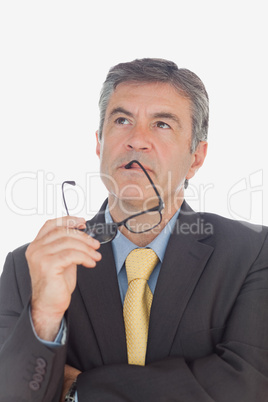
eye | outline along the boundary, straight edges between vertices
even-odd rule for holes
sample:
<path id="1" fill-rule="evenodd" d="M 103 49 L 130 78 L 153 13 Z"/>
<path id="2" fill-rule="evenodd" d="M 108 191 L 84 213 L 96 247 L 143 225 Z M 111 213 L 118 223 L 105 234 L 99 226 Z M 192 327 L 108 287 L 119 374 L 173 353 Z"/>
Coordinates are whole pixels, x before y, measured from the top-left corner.
<path id="1" fill-rule="evenodd" d="M 121 125 L 125 125 L 130 124 L 128 120 L 127 119 L 123 117 L 120 117 L 116 119 L 115 122 L 117 124 Z"/>
<path id="2" fill-rule="evenodd" d="M 167 124 L 167 123 L 160 121 L 156 123 L 156 126 L 160 128 L 167 129 L 171 128 L 170 125 Z"/>

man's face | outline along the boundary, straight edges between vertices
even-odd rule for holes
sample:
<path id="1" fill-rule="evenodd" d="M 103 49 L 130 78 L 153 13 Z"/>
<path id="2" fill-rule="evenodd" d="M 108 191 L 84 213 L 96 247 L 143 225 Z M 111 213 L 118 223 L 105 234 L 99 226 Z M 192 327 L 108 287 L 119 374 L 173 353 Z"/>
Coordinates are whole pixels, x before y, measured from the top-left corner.
<path id="1" fill-rule="evenodd" d="M 116 200 L 121 199 L 137 205 L 143 203 L 143 209 L 148 208 L 154 194 L 145 175 L 138 165 L 133 165 L 131 169 L 125 169 L 125 164 L 136 158 L 145 168 L 155 183 L 166 205 L 170 204 L 183 195 L 183 186 L 185 178 L 190 179 L 202 164 L 206 154 L 206 143 L 201 143 L 195 153 L 190 152 L 192 129 L 191 105 L 190 100 L 180 95 L 171 85 L 164 83 L 123 83 L 118 85 L 109 102 L 106 112 L 101 142 L 97 141 L 97 154 L 100 158 L 102 178 L 110 194 L 110 199 Z M 151 202 L 155 204 L 155 199 Z"/>

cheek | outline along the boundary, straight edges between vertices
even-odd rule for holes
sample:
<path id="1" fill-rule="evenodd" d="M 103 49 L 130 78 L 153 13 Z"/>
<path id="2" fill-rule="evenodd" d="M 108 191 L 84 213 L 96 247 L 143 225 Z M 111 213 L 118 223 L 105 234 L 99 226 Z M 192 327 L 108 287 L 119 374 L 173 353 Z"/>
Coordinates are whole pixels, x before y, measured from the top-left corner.
<path id="1" fill-rule="evenodd" d="M 104 163 L 105 165 L 105 161 L 107 161 L 111 152 L 111 148 L 107 142 L 107 140 L 103 138 L 101 143 L 100 152 L 100 157 L 102 165 Z"/>
<path id="2" fill-rule="evenodd" d="M 102 143 L 102 153 L 109 157 L 109 155 L 116 153 L 117 151 L 120 147 L 122 143 L 123 142 L 115 139 L 117 138 L 110 136 L 108 137 L 110 138 L 103 138 Z"/>
<path id="3" fill-rule="evenodd" d="M 160 165 L 164 166 L 163 173 L 165 169 L 167 177 L 163 178 L 164 182 L 166 180 L 170 182 L 173 188 L 177 188 L 183 183 L 192 163 L 192 158 L 191 154 L 184 152 L 180 152 L 176 147 L 175 152 L 169 153 L 167 158 L 165 158 L 165 161 L 160 161 Z"/>

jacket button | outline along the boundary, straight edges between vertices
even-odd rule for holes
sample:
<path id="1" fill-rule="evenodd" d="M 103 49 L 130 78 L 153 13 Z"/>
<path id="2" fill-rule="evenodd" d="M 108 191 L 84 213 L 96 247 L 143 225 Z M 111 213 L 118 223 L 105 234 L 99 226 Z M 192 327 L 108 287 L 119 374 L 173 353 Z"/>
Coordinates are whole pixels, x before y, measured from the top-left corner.
<path id="1" fill-rule="evenodd" d="M 38 366 L 35 367 L 35 372 L 40 374 L 43 375 L 44 375 L 46 371 L 45 368 Z"/>
<path id="2" fill-rule="evenodd" d="M 37 358 L 36 361 L 37 366 L 41 368 L 45 368 L 47 365 L 46 361 L 42 358 Z"/>
<path id="3" fill-rule="evenodd" d="M 43 380 L 43 376 L 41 374 L 35 373 L 37 374 L 34 374 L 32 378 L 34 378 L 32 379 L 38 383 L 41 383 Z"/>
<path id="4" fill-rule="evenodd" d="M 40 389 L 40 385 L 39 383 L 35 381 L 31 381 L 29 384 L 30 389 L 34 391 L 38 391 Z"/>

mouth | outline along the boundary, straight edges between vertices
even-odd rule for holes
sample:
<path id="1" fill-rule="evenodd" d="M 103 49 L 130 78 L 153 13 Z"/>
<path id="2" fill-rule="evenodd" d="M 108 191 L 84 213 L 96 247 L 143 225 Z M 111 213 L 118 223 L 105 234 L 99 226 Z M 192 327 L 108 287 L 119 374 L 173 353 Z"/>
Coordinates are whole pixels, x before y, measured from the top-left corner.
<path id="1" fill-rule="evenodd" d="M 142 172 L 143 172 L 142 168 L 139 165 L 139 164 L 134 161 L 132 162 L 125 163 L 120 166 L 120 168 L 133 171 Z M 149 166 L 145 165 L 142 164 L 143 167 L 147 172 L 152 173 L 152 169 Z"/>

